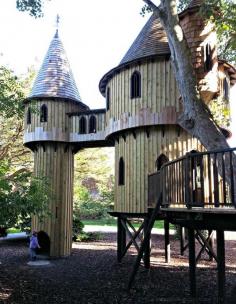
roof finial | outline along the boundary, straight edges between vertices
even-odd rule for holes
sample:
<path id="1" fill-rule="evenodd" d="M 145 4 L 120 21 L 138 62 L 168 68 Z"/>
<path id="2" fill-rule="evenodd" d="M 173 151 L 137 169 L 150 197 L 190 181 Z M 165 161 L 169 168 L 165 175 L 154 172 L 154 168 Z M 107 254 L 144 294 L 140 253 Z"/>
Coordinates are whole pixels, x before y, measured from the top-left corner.
<path id="1" fill-rule="evenodd" d="M 56 19 L 56 32 L 55 37 L 58 37 L 58 32 L 60 20 L 60 18 L 59 14 L 57 14 Z"/>

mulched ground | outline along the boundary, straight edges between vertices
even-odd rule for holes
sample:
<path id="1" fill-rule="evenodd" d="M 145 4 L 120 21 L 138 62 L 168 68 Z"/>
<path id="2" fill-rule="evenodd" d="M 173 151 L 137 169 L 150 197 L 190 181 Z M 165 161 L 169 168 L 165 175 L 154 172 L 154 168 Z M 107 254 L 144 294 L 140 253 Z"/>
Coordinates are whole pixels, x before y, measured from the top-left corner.
<path id="1" fill-rule="evenodd" d="M 164 249 L 163 236 L 153 236 L 152 247 L 151 269 L 148 271 L 141 267 L 136 278 L 133 289 L 128 293 L 127 284 L 132 267 L 135 260 L 135 250 L 130 251 L 119 265 L 116 260 L 116 234 L 105 233 L 102 240 L 94 242 L 73 244 L 72 257 L 64 259 L 51 260 L 50 266 L 33 267 L 28 266 L 28 251 L 26 242 L 4 242 L 0 243 L 0 286 L 0 303 L 35 304 L 67 303 L 92 304 L 112 304 L 125 303 L 129 304 L 150 303 L 193 303 L 189 294 L 188 262 L 187 251 L 184 257 L 179 256 L 179 242 L 172 238 L 171 246 L 172 248 L 171 261 L 168 265 L 164 263 Z M 197 272 L 198 299 L 195 303 L 213 304 L 217 302 L 217 289 L 216 264 L 203 259 L 198 267 Z M 236 303 L 236 241 L 226 241 L 227 273 L 227 297 L 225 303 L 230 304 Z"/>

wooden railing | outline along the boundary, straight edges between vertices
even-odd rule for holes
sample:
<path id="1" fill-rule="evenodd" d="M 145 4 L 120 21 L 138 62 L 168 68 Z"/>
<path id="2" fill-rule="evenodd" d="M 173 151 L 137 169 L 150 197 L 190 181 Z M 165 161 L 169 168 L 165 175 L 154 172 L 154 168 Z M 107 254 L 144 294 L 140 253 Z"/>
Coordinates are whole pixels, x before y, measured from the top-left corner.
<path id="1" fill-rule="evenodd" d="M 236 153 L 236 148 L 228 149 L 215 151 L 187 153 L 184 157 L 169 162 L 163 165 L 160 171 L 149 176 L 149 207 L 154 207 L 153 204 L 158 196 L 159 193 L 162 192 L 162 207 L 185 208 L 199 207 L 210 208 L 220 207 L 229 208 L 236 208 Z"/>

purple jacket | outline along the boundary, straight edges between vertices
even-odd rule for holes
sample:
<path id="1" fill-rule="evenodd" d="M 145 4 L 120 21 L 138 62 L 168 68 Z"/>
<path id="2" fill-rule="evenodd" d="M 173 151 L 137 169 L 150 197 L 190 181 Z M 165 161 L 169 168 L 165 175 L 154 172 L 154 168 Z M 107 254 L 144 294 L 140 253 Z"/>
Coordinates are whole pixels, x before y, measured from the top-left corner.
<path id="1" fill-rule="evenodd" d="M 33 235 L 30 239 L 30 249 L 34 249 L 39 248 L 39 246 L 37 236 L 35 236 Z"/>

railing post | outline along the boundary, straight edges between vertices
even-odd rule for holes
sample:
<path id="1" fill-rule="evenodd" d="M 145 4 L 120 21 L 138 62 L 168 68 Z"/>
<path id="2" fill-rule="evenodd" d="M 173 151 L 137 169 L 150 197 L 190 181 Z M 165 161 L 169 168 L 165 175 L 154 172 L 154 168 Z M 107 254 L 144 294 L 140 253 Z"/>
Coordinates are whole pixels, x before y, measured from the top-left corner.
<path id="1" fill-rule="evenodd" d="M 190 203 L 190 158 L 189 153 L 186 153 L 186 155 L 184 159 L 185 168 L 184 172 L 185 170 L 185 204 L 188 209 L 190 209 L 191 208 Z"/>

